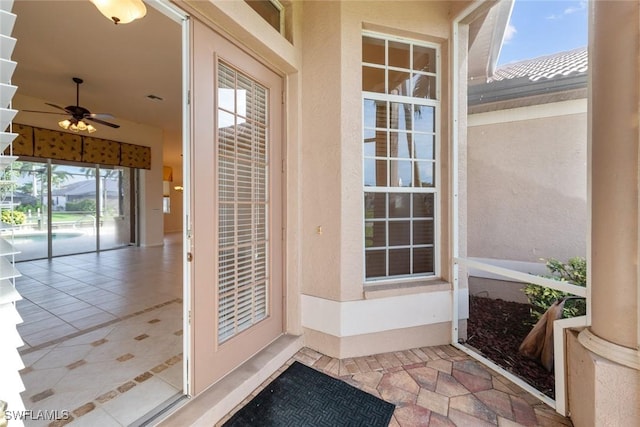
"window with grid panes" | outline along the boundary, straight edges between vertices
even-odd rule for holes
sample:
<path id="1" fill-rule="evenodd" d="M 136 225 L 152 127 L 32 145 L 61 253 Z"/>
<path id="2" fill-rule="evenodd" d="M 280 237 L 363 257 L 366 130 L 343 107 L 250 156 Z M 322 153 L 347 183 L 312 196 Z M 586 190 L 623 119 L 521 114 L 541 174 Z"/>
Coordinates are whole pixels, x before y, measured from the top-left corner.
<path id="1" fill-rule="evenodd" d="M 363 143 L 364 169 L 364 228 L 365 277 L 367 281 L 436 275 L 436 260 L 438 219 L 437 212 L 439 177 L 437 163 L 439 135 L 439 78 L 438 73 L 439 47 L 435 45 L 365 33 L 362 40 Z"/>
<path id="2" fill-rule="evenodd" d="M 269 285 L 268 256 L 269 243 L 268 226 L 268 205 L 269 201 L 268 186 L 268 90 L 245 74 L 221 62 L 218 67 L 218 224 L 219 237 L 218 258 L 218 342 L 222 343 L 268 316 Z"/>

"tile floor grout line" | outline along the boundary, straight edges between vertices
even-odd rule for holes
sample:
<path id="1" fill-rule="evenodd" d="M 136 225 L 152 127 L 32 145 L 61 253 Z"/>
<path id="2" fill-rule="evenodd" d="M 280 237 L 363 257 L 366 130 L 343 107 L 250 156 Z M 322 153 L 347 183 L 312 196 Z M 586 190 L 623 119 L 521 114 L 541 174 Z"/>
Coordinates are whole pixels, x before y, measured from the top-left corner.
<path id="1" fill-rule="evenodd" d="M 66 340 L 78 337 L 86 333 L 90 333 L 103 327 L 109 326 L 114 324 L 154 310 L 168 305 L 174 303 L 181 303 L 183 298 L 175 298 L 175 299 L 154 305 L 144 310 L 140 310 L 134 313 L 128 314 L 124 316 L 79 331 L 35 346 L 31 346 L 28 348 L 23 350 L 19 350 L 20 355 L 22 356 L 47 347 L 58 344 Z M 66 322 L 72 326 L 70 323 Z"/>
<path id="2" fill-rule="evenodd" d="M 70 411 L 73 415 L 65 420 L 57 420 L 50 423 L 47 427 L 61 427 L 89 413 L 103 404 L 123 395 L 128 391 L 154 376 L 158 377 L 161 381 L 167 381 L 157 375 L 169 367 L 174 365 L 183 359 L 183 353 L 181 352 L 176 355 L 171 357 L 160 364 L 146 371 L 130 380 L 125 382 L 115 389 L 104 393 L 92 400 Z M 156 372 L 155 370 L 162 366 L 167 366 Z"/>

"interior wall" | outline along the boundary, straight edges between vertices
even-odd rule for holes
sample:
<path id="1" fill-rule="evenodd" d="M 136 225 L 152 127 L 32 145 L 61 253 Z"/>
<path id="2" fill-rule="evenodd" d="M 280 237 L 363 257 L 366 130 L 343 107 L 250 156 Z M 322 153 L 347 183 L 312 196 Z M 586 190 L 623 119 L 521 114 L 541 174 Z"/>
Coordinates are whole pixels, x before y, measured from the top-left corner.
<path id="1" fill-rule="evenodd" d="M 151 170 L 140 170 L 139 214 L 140 246 L 153 246 L 162 245 L 163 240 L 162 191 L 162 152 L 163 138 L 161 129 L 119 119 L 120 128 L 116 129 L 97 125 L 98 131 L 92 135 L 96 137 L 151 147 Z M 46 114 L 19 112 L 13 122 L 47 129 L 60 130 L 58 122 L 62 116 Z M 42 110 L 46 100 L 20 95 L 19 90 L 13 99 L 13 109 Z"/>
<path id="2" fill-rule="evenodd" d="M 164 223 L 164 233 L 170 233 L 181 232 L 183 228 L 183 198 L 184 192 L 174 189 L 177 186 L 183 187 L 183 174 L 182 155 L 177 153 L 167 153 L 167 147 L 182 147 L 182 138 L 180 132 L 173 132 L 165 131 L 163 136 L 164 158 L 163 166 L 168 166 L 172 168 L 173 180 L 170 184 L 170 213 L 163 215 Z"/>

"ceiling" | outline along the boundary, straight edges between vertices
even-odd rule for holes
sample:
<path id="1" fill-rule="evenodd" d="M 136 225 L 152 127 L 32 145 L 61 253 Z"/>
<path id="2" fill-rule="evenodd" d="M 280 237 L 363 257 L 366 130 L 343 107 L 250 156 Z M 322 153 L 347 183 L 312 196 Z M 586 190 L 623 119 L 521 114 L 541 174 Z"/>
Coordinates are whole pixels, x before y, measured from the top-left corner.
<path id="1" fill-rule="evenodd" d="M 90 1 L 38 1 L 16 0 L 11 11 L 17 15 L 13 35 L 17 40 L 12 59 L 18 63 L 11 82 L 18 87 L 14 109 L 35 109 L 54 112 L 55 108 L 43 104 L 47 102 L 64 107 L 76 104 L 76 89 L 71 77 L 80 77 L 85 81 L 80 87 L 80 105 L 95 113 L 111 113 L 115 118 L 111 122 L 122 125 L 116 132 L 126 132 L 127 124 L 131 122 L 162 128 L 168 135 L 181 135 L 181 26 L 148 5 L 146 17 L 128 24 L 117 25 L 106 19 Z M 38 98 L 36 105 L 19 106 L 20 96 Z M 98 132 L 94 135 L 111 130 L 97 124 Z M 171 152 L 181 152 L 179 139 Z M 147 95 L 162 97 L 162 101 L 152 101 Z M 63 115 L 51 115 L 51 120 L 55 122 Z M 29 113 L 19 113 L 15 121 L 20 122 L 20 118 Z M 50 116 L 42 114 L 40 118 Z"/>

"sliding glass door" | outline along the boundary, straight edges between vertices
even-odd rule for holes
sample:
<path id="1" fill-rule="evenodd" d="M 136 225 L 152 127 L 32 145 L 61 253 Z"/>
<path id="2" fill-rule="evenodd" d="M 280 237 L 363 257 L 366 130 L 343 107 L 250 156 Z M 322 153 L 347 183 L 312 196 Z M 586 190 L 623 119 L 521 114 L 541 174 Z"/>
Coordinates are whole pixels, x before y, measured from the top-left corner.
<path id="1" fill-rule="evenodd" d="M 131 193 L 132 185 L 131 175 L 132 169 L 121 167 L 115 167 L 111 169 L 101 169 L 100 172 L 99 192 L 100 196 L 100 216 L 101 220 L 99 244 L 101 250 L 116 248 L 128 245 L 131 241 L 131 204 Z"/>
<path id="2" fill-rule="evenodd" d="M 15 226 L 14 237 L 14 247 L 21 252 L 15 256 L 16 261 L 31 259 L 46 258 L 48 254 L 48 230 L 49 218 L 48 214 L 49 196 L 48 164 L 25 161 L 16 161 L 12 166 L 11 173 L 16 186 L 14 189 L 12 203 L 14 208 L 13 218 L 7 218 L 3 211 L 3 221 L 10 222 Z"/>
<path id="3" fill-rule="evenodd" d="M 55 208 L 52 212 L 52 228 L 51 232 L 52 256 L 57 256 L 96 251 L 97 247 L 99 227 L 97 190 L 98 190 L 96 178 L 97 168 L 93 166 L 52 165 L 52 178 L 55 171 L 61 178 L 54 184 L 52 179 L 52 194 L 54 198 Z"/>
<path id="4" fill-rule="evenodd" d="M 120 167 L 103 167 L 96 165 L 44 162 L 19 161 L 13 172 L 18 176 L 17 185 L 13 202 L 14 210 L 23 213 L 15 218 L 14 243 L 21 253 L 16 256 L 16 260 L 20 261 L 112 249 L 129 245 L 131 241 L 131 221 L 134 204 L 131 197 L 132 191 L 132 169 Z"/>

